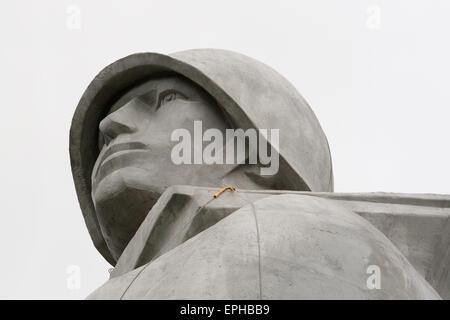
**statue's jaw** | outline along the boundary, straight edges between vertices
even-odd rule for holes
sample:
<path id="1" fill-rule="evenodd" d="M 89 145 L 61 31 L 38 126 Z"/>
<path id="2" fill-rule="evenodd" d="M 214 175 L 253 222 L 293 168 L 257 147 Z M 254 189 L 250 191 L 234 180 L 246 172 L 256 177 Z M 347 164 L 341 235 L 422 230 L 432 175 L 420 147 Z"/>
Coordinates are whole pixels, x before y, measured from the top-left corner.
<path id="1" fill-rule="evenodd" d="M 127 175 L 123 174 L 123 169 L 115 172 L 106 177 L 102 181 L 95 189 L 92 194 L 95 207 L 95 211 L 100 225 L 101 231 L 105 239 L 107 245 L 113 256 L 117 261 L 130 240 L 138 229 L 144 219 L 160 196 L 162 191 L 156 189 L 149 185 L 142 183 L 142 175 L 139 175 L 139 169 L 127 168 Z M 133 176 L 129 171 L 135 171 Z M 128 178 L 122 179 L 123 175 Z"/>

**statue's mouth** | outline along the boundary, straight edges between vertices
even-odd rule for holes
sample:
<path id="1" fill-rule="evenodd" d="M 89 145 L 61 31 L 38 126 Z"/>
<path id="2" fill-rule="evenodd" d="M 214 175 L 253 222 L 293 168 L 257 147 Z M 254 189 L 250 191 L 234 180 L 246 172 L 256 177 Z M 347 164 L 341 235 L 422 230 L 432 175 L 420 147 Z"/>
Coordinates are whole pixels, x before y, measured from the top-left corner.
<path id="1" fill-rule="evenodd" d="M 127 143 L 122 143 L 110 145 L 103 154 L 100 154 L 100 159 L 97 163 L 97 167 L 95 171 L 94 177 L 98 178 L 97 177 L 101 171 L 100 169 L 112 160 L 126 154 L 138 152 L 148 151 L 149 147 L 145 144 L 140 142 L 131 142 Z"/>

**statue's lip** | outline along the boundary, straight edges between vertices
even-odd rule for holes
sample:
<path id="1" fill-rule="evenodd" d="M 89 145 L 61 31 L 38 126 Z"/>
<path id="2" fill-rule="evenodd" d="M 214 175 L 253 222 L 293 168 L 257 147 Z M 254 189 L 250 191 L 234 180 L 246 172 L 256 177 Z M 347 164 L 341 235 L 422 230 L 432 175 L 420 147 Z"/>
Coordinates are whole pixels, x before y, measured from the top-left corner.
<path id="1" fill-rule="evenodd" d="M 140 142 L 129 142 L 125 143 L 121 143 L 115 144 L 108 146 L 106 150 L 101 157 L 100 161 L 95 174 L 96 175 L 98 174 L 99 170 L 104 163 L 115 156 L 115 154 L 120 153 L 124 151 L 130 151 L 147 150 L 148 148 L 149 147 L 145 144 Z"/>

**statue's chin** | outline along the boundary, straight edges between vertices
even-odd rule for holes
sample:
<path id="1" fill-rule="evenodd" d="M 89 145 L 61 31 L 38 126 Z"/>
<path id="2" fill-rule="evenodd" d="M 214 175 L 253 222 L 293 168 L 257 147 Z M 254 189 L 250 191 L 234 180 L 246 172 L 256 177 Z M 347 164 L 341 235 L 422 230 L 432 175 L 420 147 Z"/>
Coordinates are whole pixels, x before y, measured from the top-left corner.
<path id="1" fill-rule="evenodd" d="M 94 203 L 98 203 L 109 200 L 115 197 L 126 189 L 131 189 L 147 191 L 153 194 L 161 194 L 165 191 L 161 184 L 156 182 L 152 173 L 145 169 L 133 167 L 125 167 L 114 171 L 104 177 L 99 181 L 94 178 L 94 182 L 92 186 L 92 196 Z"/>
<path id="2" fill-rule="evenodd" d="M 139 173 L 143 169 L 125 168 L 116 171 L 103 178 L 101 181 L 95 184 L 92 195 L 98 220 L 105 240 L 113 256 L 118 259 L 128 243 L 161 194 L 160 190 L 158 190 L 151 185 L 143 172 Z"/>

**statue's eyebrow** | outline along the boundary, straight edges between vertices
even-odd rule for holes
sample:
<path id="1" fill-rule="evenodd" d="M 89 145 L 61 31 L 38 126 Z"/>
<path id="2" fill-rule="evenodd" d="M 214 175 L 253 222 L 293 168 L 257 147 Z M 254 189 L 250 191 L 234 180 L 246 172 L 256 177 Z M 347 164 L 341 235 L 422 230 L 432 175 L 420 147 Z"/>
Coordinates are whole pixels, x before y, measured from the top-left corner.
<path id="1" fill-rule="evenodd" d="M 140 95 L 138 95 L 134 96 L 122 101 L 119 99 L 107 112 L 104 117 L 106 117 L 110 114 L 120 109 L 129 103 L 134 100 L 139 100 L 143 103 L 149 105 L 149 107 L 152 106 L 157 99 L 157 91 L 156 89 L 152 89 Z"/>
<path id="2" fill-rule="evenodd" d="M 155 108 L 155 112 L 156 110 L 155 101 L 156 103 L 157 99 L 158 93 L 156 89 L 153 89 L 143 94 L 136 97 L 137 98 L 146 104 L 150 107 Z"/>

